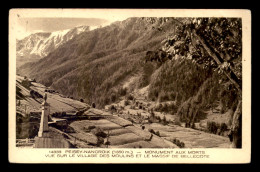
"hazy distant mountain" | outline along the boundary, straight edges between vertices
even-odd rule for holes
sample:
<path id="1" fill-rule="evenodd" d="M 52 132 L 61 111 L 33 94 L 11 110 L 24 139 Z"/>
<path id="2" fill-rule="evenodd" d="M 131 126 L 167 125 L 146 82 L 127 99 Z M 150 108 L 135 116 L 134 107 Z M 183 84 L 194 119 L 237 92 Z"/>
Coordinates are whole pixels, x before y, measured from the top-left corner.
<path id="1" fill-rule="evenodd" d="M 77 35 L 85 31 L 89 31 L 89 26 L 80 26 L 72 29 L 69 29 L 60 31 L 50 32 L 52 33 L 43 32 L 32 34 L 28 36 L 21 40 L 17 40 L 17 65 L 18 67 L 24 63 L 34 61 L 46 56 L 52 51 L 73 38 Z"/>

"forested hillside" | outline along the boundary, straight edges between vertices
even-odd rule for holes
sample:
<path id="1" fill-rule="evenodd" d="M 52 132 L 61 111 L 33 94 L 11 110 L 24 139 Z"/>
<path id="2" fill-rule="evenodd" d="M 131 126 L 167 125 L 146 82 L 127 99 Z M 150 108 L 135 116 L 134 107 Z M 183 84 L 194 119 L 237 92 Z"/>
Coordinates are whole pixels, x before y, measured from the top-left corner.
<path id="1" fill-rule="evenodd" d="M 175 19 L 165 18 L 131 18 L 124 21 L 114 23 L 109 26 L 80 34 L 57 49 L 44 58 L 34 63 L 27 63 L 18 69 L 18 73 L 22 75 L 27 75 L 48 86 L 50 86 L 68 96 L 76 98 L 83 98 L 88 102 L 96 102 L 97 105 L 102 106 L 114 100 L 119 96 L 117 92 L 125 80 L 132 75 L 139 74 L 143 77 L 137 85 L 143 86 L 148 84 L 147 78 L 151 75 L 156 68 L 156 65 L 150 64 L 150 68 L 149 72 L 142 72 L 148 69 L 144 64 L 144 58 L 147 50 L 157 50 L 161 45 L 161 41 L 165 38 L 167 34 L 174 34 L 176 23 Z M 161 26 L 163 30 L 157 29 Z"/>

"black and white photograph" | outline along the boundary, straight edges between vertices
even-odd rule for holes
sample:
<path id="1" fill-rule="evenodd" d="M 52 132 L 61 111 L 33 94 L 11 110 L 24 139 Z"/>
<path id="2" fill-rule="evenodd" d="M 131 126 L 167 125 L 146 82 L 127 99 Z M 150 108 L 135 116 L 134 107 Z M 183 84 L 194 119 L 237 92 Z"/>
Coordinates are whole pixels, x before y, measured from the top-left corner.
<path id="1" fill-rule="evenodd" d="M 244 18 L 240 17 L 213 15 L 204 16 L 170 15 L 155 16 L 155 13 L 133 15 L 120 15 L 114 10 L 98 15 L 74 16 L 44 15 L 39 9 L 35 18 L 34 13 L 37 9 L 31 10 L 31 16 L 26 16 L 29 9 L 20 12 L 18 8 L 14 13 L 12 20 L 15 26 L 12 37 L 14 41 L 9 60 L 13 61 L 13 71 L 12 80 L 14 88 L 12 94 L 14 104 L 13 113 L 9 113 L 12 125 L 9 131 L 9 144 L 12 136 L 12 143 L 17 150 L 111 150 L 172 150 L 176 151 L 189 150 L 242 150 L 250 146 L 250 137 L 245 135 L 245 131 L 249 134 L 251 114 L 249 110 L 243 110 L 250 105 L 250 83 L 244 84 L 244 76 L 250 77 L 251 68 L 243 63 L 250 62 L 251 56 L 243 57 L 249 51 L 244 48 L 244 36 L 243 28 L 249 28 L 251 23 L 247 27 L 243 25 Z M 11 21 L 8 29 L 12 29 Z"/>

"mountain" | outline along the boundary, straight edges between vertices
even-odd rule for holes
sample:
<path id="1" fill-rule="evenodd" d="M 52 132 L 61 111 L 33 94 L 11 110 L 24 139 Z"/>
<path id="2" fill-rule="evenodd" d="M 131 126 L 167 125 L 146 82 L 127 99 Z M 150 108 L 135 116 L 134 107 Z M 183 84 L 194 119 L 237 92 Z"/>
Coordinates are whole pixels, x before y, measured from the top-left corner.
<path id="1" fill-rule="evenodd" d="M 17 57 L 17 65 L 18 67 L 27 62 L 40 60 L 39 59 L 46 56 L 52 51 L 73 38 L 77 35 L 83 32 L 88 31 L 89 31 L 89 26 L 80 26 L 72 29 L 69 29 L 60 31 L 50 32 L 51 33 L 45 32 L 41 32 L 33 34 L 30 35 L 21 40 L 17 40 L 17 49 L 16 53 Z"/>
<path id="2" fill-rule="evenodd" d="M 39 82 L 47 86 L 51 86 L 67 96 L 86 98 L 90 101 L 100 101 L 100 104 L 103 104 L 109 100 L 96 100 L 97 96 L 103 97 L 107 94 L 111 94 L 114 88 L 120 87 L 120 84 L 133 74 L 140 73 L 143 71 L 142 64 L 145 54 L 147 50 L 154 50 L 160 47 L 160 42 L 165 39 L 167 34 L 174 32 L 176 21 L 166 18 L 130 18 L 124 21 L 112 23 L 111 25 L 93 30 L 88 32 L 84 32 L 63 44 L 43 58 L 36 62 L 26 64 L 20 67 L 17 71 L 19 73 L 34 78 Z M 102 89 L 108 91 L 102 96 L 99 95 L 103 93 Z M 162 27 L 163 30 L 158 30 L 157 27 Z M 154 69 L 153 65 L 150 67 Z"/>
<path id="3" fill-rule="evenodd" d="M 217 102 L 221 102 L 225 110 L 230 109 L 236 100 L 236 96 L 230 96 L 225 92 L 225 88 L 218 81 L 228 82 L 226 78 L 216 75 L 211 71 L 198 66 L 189 61 L 176 58 L 165 63 L 153 63 L 149 62 L 145 63 L 145 58 L 147 51 L 153 51 L 162 48 L 163 42 L 171 36 L 175 35 L 175 28 L 181 23 L 173 18 L 130 18 L 120 22 L 111 23 L 111 25 L 86 32 L 84 32 L 61 45 L 46 56 L 38 61 L 25 64 L 18 68 L 17 74 L 34 78 L 39 82 L 58 91 L 64 95 L 77 99 L 81 99 L 90 104 L 93 102 L 99 107 L 103 107 L 108 104 L 114 103 L 124 96 L 130 94 L 133 90 L 148 87 L 148 97 L 144 97 L 156 102 L 177 100 L 177 107 L 174 112 L 175 114 L 179 107 L 189 106 L 195 109 L 199 107 L 200 111 L 195 113 L 203 115 L 203 109 Z M 203 102 L 199 101 L 203 98 Z"/>

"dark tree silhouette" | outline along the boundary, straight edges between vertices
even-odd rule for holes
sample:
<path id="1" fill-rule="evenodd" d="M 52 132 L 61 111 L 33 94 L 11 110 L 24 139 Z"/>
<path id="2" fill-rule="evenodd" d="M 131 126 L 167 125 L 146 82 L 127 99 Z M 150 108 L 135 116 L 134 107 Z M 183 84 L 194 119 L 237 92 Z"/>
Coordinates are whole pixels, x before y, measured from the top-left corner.
<path id="1" fill-rule="evenodd" d="M 170 36 L 166 39 L 163 42 L 162 50 L 166 52 L 165 57 L 172 57 L 163 59 L 159 55 L 158 50 L 154 52 L 148 51 L 145 60 L 148 61 L 156 61 L 160 63 L 164 62 L 167 60 L 175 57 L 186 60 L 190 60 L 195 64 L 207 69 L 209 69 L 227 77 L 231 85 L 234 86 L 239 98 L 237 106 L 232 118 L 231 131 L 229 135 L 232 142 L 232 147 L 241 148 L 242 144 L 241 130 L 242 126 L 242 54 L 242 20 L 239 18 L 176 18 L 179 24 L 176 27 L 174 36 Z"/>

